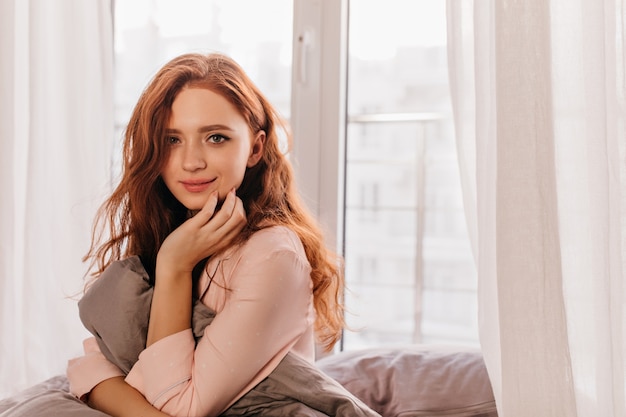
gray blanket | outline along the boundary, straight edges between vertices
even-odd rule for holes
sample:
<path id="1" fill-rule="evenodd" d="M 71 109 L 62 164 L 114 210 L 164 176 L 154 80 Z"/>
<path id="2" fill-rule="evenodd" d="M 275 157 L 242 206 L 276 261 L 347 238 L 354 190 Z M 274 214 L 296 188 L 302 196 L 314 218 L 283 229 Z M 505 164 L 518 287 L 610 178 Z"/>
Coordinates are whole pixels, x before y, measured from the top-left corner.
<path id="1" fill-rule="evenodd" d="M 112 264 L 92 286 L 79 303 L 80 317 L 87 329 L 96 336 L 100 349 L 109 360 L 118 365 L 123 372 L 128 373 L 146 344 L 147 329 L 153 288 L 149 285 L 149 278 L 138 257 L 132 257 Z M 264 415 L 279 416 L 378 416 L 373 411 L 314 365 L 293 354 L 288 354 L 271 374 L 225 412 L 223 416 Z M 203 303 L 195 301 L 192 317 L 192 330 L 197 340 L 203 336 L 205 327 L 211 323 L 214 315 Z"/>
<path id="2" fill-rule="evenodd" d="M 95 337 L 104 355 L 127 374 L 145 346 L 152 291 L 147 274 L 138 257 L 131 258 L 113 263 L 92 286 L 79 303 L 80 317 L 86 327 Z M 359 417 L 381 417 L 342 386 L 315 366 L 293 354 L 288 354 L 271 374 L 224 412 L 222 416 L 322 417 L 326 416 Z M 103 413 L 91 409 L 68 394 L 66 378 L 60 375 L 13 397 L 0 402 L 0 417 L 19 417 L 39 415 L 103 417 Z M 202 336 L 204 328 L 211 323 L 214 314 L 200 302 L 195 302 L 192 322 L 194 335 L 198 339 Z"/>

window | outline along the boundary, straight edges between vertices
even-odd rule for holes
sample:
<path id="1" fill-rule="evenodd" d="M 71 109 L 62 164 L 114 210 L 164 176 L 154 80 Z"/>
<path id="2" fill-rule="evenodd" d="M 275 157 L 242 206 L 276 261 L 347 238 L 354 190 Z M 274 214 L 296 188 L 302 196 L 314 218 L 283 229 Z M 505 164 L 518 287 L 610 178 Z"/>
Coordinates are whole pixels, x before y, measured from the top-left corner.
<path id="1" fill-rule="evenodd" d="M 346 148 L 345 249 L 347 283 L 351 291 L 347 292 L 348 323 L 360 332 L 346 332 L 345 347 L 349 348 L 392 343 L 474 343 L 477 339 L 475 288 L 475 268 L 466 230 L 456 156 L 447 71 L 445 2 L 405 0 L 350 1 L 349 11 L 348 106 Z"/>
<path id="2" fill-rule="evenodd" d="M 445 3 L 426 0 L 367 0 L 322 2 L 304 0 L 296 3 L 295 37 L 313 39 L 307 47 L 295 45 L 299 55 L 308 54 L 303 62 L 294 62 L 294 70 L 303 65 L 306 73 L 312 74 L 306 81 L 294 83 L 294 129 L 296 140 L 305 142 L 305 149 L 297 152 L 304 193 L 310 196 L 318 217 L 336 233 L 337 247 L 345 249 L 347 290 L 346 297 L 348 325 L 355 330 L 344 333 L 343 348 L 350 349 L 389 344 L 430 343 L 477 344 L 476 299 L 476 272 L 465 223 L 455 146 L 447 70 Z"/>

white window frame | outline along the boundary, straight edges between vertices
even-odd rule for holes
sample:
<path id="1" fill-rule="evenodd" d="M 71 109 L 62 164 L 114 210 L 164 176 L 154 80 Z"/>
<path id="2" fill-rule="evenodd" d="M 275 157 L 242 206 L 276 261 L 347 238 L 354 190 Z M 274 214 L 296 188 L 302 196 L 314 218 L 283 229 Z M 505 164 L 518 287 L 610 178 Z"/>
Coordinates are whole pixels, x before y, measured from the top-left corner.
<path id="1" fill-rule="evenodd" d="M 293 65 L 291 112 L 291 126 L 294 140 L 292 154 L 299 189 L 313 214 L 321 222 L 331 247 L 343 254 L 343 230 L 345 174 L 345 150 L 347 91 L 348 0 L 294 0 Z"/>

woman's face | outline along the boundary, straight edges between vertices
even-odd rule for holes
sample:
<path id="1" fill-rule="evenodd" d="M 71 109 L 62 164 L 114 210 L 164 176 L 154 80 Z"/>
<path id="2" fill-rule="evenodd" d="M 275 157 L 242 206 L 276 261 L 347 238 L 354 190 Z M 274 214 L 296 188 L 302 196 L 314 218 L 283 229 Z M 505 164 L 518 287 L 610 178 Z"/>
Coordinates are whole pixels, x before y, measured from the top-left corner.
<path id="1" fill-rule="evenodd" d="M 231 103 L 222 96 L 206 88 L 184 88 L 176 97 L 172 105 L 171 116 L 167 127 L 165 140 L 170 152 L 161 175 L 170 192 L 189 210 L 198 210 L 202 208 L 213 191 L 218 190 L 221 202 L 232 188 L 238 188 L 243 180 L 246 168 L 254 166 L 261 158 L 265 136 L 264 132 L 252 134 L 244 118 Z"/>

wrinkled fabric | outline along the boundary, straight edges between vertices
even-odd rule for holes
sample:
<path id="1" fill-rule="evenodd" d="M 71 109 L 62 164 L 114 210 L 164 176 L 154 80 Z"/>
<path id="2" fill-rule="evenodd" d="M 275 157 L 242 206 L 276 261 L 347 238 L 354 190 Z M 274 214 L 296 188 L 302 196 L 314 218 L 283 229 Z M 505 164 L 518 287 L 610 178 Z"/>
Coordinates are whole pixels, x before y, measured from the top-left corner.
<path id="1" fill-rule="evenodd" d="M 145 271 L 137 257 L 113 263 L 90 289 L 79 305 L 81 319 L 94 336 L 105 358 L 123 369 L 131 369 L 145 344 L 152 290 Z M 293 353 L 287 353 L 272 372 L 223 413 L 224 416 L 258 415 L 315 417 L 320 416 L 335 416 L 374 417 L 379 415 L 313 364 Z M 200 340 L 205 329 L 212 322 L 214 315 L 205 305 L 198 301 L 194 304 L 193 317 L 193 335 Z M 129 340 L 129 335 L 142 341 Z"/>

